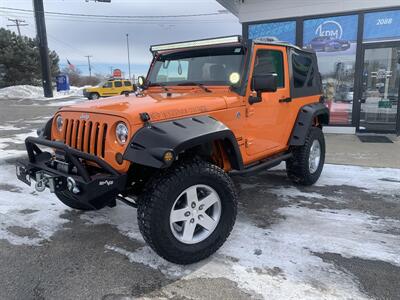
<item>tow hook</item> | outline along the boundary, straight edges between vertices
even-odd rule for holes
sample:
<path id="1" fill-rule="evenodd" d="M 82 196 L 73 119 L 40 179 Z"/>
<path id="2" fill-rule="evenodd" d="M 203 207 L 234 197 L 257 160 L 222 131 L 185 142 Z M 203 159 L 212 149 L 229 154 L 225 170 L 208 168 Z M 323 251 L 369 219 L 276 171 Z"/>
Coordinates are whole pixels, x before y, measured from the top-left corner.
<path id="1" fill-rule="evenodd" d="M 36 191 L 41 192 L 42 192 L 46 189 L 46 185 L 49 181 L 47 177 L 46 178 L 42 172 L 37 172 L 36 175 L 36 182 L 35 187 Z"/>
<path id="2" fill-rule="evenodd" d="M 49 174 L 47 174 L 42 171 L 38 171 L 35 175 L 36 180 L 35 187 L 36 191 L 41 192 L 43 192 L 48 187 L 51 193 L 65 189 L 65 181 L 63 181 L 61 177 L 55 176 L 53 176 Z"/>
<path id="3" fill-rule="evenodd" d="M 80 190 L 77 185 L 75 180 L 71 177 L 68 177 L 67 180 L 67 186 L 68 190 L 74 194 L 78 194 L 80 191 Z"/>

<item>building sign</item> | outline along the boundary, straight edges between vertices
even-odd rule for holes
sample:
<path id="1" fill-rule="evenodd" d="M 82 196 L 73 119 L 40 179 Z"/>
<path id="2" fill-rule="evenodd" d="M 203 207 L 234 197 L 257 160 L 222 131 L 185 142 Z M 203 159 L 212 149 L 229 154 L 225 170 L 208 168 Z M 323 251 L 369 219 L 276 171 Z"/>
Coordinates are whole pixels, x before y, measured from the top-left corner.
<path id="1" fill-rule="evenodd" d="M 343 16 L 326 18 L 307 20 L 304 23 L 304 32 L 303 39 L 304 47 L 315 50 L 317 52 L 342 52 L 344 51 L 351 52 L 355 51 L 355 47 L 357 39 L 357 34 L 358 16 L 354 15 L 355 16 Z"/>
<path id="2" fill-rule="evenodd" d="M 287 22 L 267 23 L 261 24 L 257 24 L 249 25 L 248 35 L 251 40 L 259 38 L 268 38 L 272 41 L 276 40 L 277 41 L 282 41 L 294 44 L 296 43 L 296 21 L 289 21 Z"/>
<path id="3" fill-rule="evenodd" d="M 365 14 L 364 25 L 364 41 L 367 42 L 387 40 L 393 40 L 400 39 L 400 10 L 395 11 L 390 11 L 370 13 Z"/>
<path id="4" fill-rule="evenodd" d="M 120 78 L 122 78 L 122 71 L 119 69 L 114 69 L 113 72 L 113 77 Z"/>

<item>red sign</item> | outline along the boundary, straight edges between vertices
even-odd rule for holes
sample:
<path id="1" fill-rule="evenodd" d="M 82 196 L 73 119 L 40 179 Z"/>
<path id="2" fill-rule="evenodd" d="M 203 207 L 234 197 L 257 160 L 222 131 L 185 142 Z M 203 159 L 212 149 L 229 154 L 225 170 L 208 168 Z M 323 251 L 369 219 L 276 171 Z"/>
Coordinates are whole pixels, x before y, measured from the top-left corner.
<path id="1" fill-rule="evenodd" d="M 113 77 L 116 77 L 121 78 L 122 76 L 122 71 L 119 69 L 114 69 L 113 72 Z"/>

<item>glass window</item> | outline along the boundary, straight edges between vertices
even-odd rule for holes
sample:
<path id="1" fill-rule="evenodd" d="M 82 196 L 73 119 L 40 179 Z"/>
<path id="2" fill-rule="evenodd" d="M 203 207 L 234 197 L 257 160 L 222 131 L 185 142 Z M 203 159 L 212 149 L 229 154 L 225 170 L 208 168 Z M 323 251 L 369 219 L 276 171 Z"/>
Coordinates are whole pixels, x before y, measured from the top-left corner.
<path id="1" fill-rule="evenodd" d="M 232 74 L 237 73 L 239 80 L 242 73 L 242 69 L 244 54 L 244 48 L 236 46 L 234 47 L 228 47 L 201 49 L 181 51 L 176 52 L 159 56 L 150 71 L 149 78 L 150 83 L 155 85 L 159 84 L 172 85 L 190 85 L 199 83 L 209 85 L 233 85 L 230 81 Z"/>
<path id="2" fill-rule="evenodd" d="M 116 88 L 122 87 L 122 82 L 120 81 L 116 81 L 115 80 L 114 85 Z"/>
<path id="3" fill-rule="evenodd" d="M 294 54 L 292 57 L 294 87 L 296 88 L 311 87 L 314 79 L 314 73 L 312 69 L 312 61 L 310 57 L 307 57 L 303 55 L 298 54 Z"/>
<path id="4" fill-rule="evenodd" d="M 352 112 L 354 92 L 355 68 L 357 41 L 358 15 L 351 15 L 307 20 L 304 23 L 303 47 L 308 49 L 313 50 L 317 53 L 318 63 L 319 70 L 322 76 L 323 91 L 326 101 L 331 113 L 330 123 L 334 125 L 344 125 L 351 124 L 352 120 Z"/>
<path id="5" fill-rule="evenodd" d="M 270 50 L 258 50 L 257 53 L 255 62 L 253 75 L 261 75 L 272 74 L 274 73 L 278 75 L 278 87 L 284 87 L 284 71 L 283 56 L 282 52 L 278 51 Z"/>
<path id="6" fill-rule="evenodd" d="M 364 66 L 361 104 L 360 121 L 360 130 L 375 131 L 395 131 L 399 100 L 400 70 L 399 60 L 400 47 L 367 49 L 366 48 L 364 56 Z"/>
<path id="7" fill-rule="evenodd" d="M 102 86 L 105 88 L 112 88 L 113 85 L 112 82 L 109 81 L 107 82 Z"/>
<path id="8" fill-rule="evenodd" d="M 365 14 L 364 25 L 364 42 L 375 42 L 388 40 L 399 39 L 400 37 L 400 10 L 395 11 L 389 11 L 369 13 Z"/>
<path id="9" fill-rule="evenodd" d="M 249 39 L 266 38 L 272 41 L 284 41 L 292 44 L 296 43 L 296 21 L 289 21 L 287 22 L 279 22 L 273 23 L 255 24 L 249 25 L 248 33 Z"/>
<path id="10" fill-rule="evenodd" d="M 124 81 L 124 86 L 131 86 L 132 85 L 130 81 Z"/>
<path id="11" fill-rule="evenodd" d="M 171 61 L 167 61 L 163 62 L 160 67 L 157 76 L 156 82 L 175 82 L 187 80 L 188 74 L 188 61 L 179 60 L 175 60 Z"/>

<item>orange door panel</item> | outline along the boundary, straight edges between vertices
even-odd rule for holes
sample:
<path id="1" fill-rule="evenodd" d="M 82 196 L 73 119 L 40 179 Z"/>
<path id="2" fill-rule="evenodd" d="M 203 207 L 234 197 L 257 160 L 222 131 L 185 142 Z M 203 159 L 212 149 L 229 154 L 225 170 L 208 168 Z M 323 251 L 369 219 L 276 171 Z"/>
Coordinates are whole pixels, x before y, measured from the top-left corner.
<path id="1" fill-rule="evenodd" d="M 255 55 L 253 59 L 251 74 L 263 74 L 274 73 L 278 74 L 278 91 L 271 93 L 262 93 L 262 101 L 251 105 L 247 102 L 246 135 L 246 153 L 250 156 L 256 158 L 284 149 L 287 141 L 285 137 L 287 133 L 288 122 L 287 115 L 290 114 L 290 106 L 284 100 L 290 98 L 290 90 L 288 66 L 287 56 L 285 47 L 275 46 L 257 46 L 255 49 Z M 249 84 L 247 96 L 252 95 L 251 84 Z"/>

